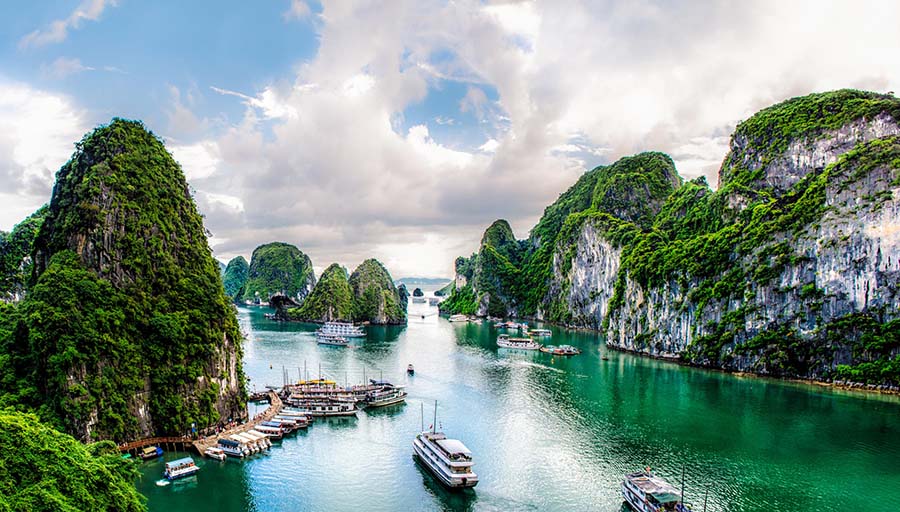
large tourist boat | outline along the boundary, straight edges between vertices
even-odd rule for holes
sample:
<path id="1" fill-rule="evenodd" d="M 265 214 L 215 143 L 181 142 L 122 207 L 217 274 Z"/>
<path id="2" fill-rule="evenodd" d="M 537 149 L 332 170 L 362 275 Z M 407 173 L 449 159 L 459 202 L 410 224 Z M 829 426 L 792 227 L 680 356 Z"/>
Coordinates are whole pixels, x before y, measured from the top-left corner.
<path id="1" fill-rule="evenodd" d="M 402 387 L 394 386 L 389 386 L 371 392 L 366 395 L 365 401 L 366 407 L 381 407 L 404 402 L 407 395 L 407 393 Z"/>
<path id="2" fill-rule="evenodd" d="M 340 346 L 345 347 L 349 345 L 348 339 L 340 335 L 334 334 L 317 333 L 317 342 L 318 344 L 334 346 Z"/>
<path id="3" fill-rule="evenodd" d="M 691 512 L 691 507 L 682 502 L 682 493 L 668 482 L 652 473 L 649 467 L 644 470 L 627 474 L 621 484 L 621 488 L 624 500 L 632 509 L 638 512 L 662 512 L 666 511 L 677 512 Z"/>
<path id="4" fill-rule="evenodd" d="M 301 405 L 308 413 L 310 416 L 317 417 L 355 416 L 357 411 L 356 406 L 354 402 L 349 402 L 330 400 L 307 401 Z"/>
<path id="5" fill-rule="evenodd" d="M 508 334 L 500 334 L 498 337 L 496 342 L 499 347 L 511 349 L 524 350 L 539 350 L 542 345 L 529 338 L 510 337 Z"/>
<path id="6" fill-rule="evenodd" d="M 362 327 L 351 323 L 341 322 L 326 322 L 321 328 L 317 330 L 317 334 L 332 335 L 347 338 L 366 337 L 366 332 Z"/>
<path id="7" fill-rule="evenodd" d="M 552 337 L 552 331 L 548 329 L 539 328 L 529 329 L 528 333 L 530 336 L 539 337 Z"/>
<path id="8" fill-rule="evenodd" d="M 165 463 L 164 475 L 167 480 L 174 480 L 192 475 L 198 472 L 201 469 L 196 465 L 191 457 L 182 458 Z"/>

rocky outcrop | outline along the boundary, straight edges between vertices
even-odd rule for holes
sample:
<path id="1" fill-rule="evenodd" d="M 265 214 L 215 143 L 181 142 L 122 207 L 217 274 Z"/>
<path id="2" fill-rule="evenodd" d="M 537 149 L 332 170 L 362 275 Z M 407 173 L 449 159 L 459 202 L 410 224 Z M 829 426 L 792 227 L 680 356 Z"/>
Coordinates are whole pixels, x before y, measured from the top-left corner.
<path id="1" fill-rule="evenodd" d="M 349 282 L 346 269 L 336 263 L 329 266 L 321 275 L 313 290 L 306 298 L 299 307 L 289 308 L 286 311 L 288 319 L 321 323 L 331 321 L 351 321 L 353 317 L 353 296 Z"/>
<path id="2" fill-rule="evenodd" d="M 353 320 L 359 322 L 368 322 L 373 324 L 390 325 L 406 324 L 407 319 L 404 304 L 396 287 L 389 273 L 381 263 L 374 259 L 368 259 L 359 265 L 350 276 L 349 283 L 353 297 Z"/>
<path id="3" fill-rule="evenodd" d="M 290 296 L 298 302 L 302 302 L 313 289 L 316 281 L 312 264 L 310 258 L 295 246 L 281 242 L 272 242 L 258 247 L 253 251 L 246 281 L 241 292 L 241 298 L 245 301 L 260 303 L 268 301 L 271 296 L 278 293 Z"/>
<path id="4" fill-rule="evenodd" d="M 33 243 L 49 210 L 45 205 L 14 227 L 10 233 L 0 232 L 0 301 L 17 302 L 23 298 L 26 290 L 26 284 L 32 273 L 32 263 Z"/>
<path id="5" fill-rule="evenodd" d="M 229 261 L 223 272 L 223 285 L 226 295 L 236 300 L 243 296 L 243 289 L 248 279 L 249 273 L 249 265 L 246 259 L 242 256 L 238 256 Z"/>
<path id="6" fill-rule="evenodd" d="M 0 340 L 10 357 L 18 380 L 5 390 L 26 405 L 34 406 L 48 420 L 81 440 L 113 439 L 118 441 L 154 435 L 186 433 L 193 424 L 203 426 L 244 414 L 243 374 L 241 368 L 241 338 L 234 312 L 228 305 L 202 223 L 181 170 L 161 141 L 138 122 L 117 119 L 85 136 L 71 159 L 59 171 L 46 218 L 34 243 L 34 283 L 20 307 L 21 315 L 13 338 Z"/>
<path id="7" fill-rule="evenodd" d="M 702 179 L 682 184 L 668 158 L 658 153 L 637 155 L 587 173 L 550 208 L 532 232 L 528 249 L 516 271 L 516 286 L 503 285 L 523 315 L 604 331 L 609 346 L 702 365 L 781 376 L 900 383 L 900 172 L 900 100 L 888 95 L 845 90 L 792 99 L 764 110 L 738 125 L 721 169 L 718 190 L 712 192 Z M 468 286 L 456 289 L 447 303 L 483 305 L 483 297 Z"/>

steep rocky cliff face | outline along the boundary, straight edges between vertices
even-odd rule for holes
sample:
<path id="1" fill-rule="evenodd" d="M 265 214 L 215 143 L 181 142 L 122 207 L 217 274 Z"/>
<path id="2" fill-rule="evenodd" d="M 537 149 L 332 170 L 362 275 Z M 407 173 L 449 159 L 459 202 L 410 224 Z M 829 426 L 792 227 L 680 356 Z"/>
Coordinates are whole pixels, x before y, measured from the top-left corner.
<path id="1" fill-rule="evenodd" d="M 59 170 L 47 216 L 34 243 L 34 284 L 17 310 L 4 311 L 6 325 L 14 324 L 2 339 L 3 402 L 33 406 L 46 421 L 82 440 L 113 439 L 118 441 L 157 434 L 180 434 L 188 432 L 193 422 L 200 427 L 243 414 L 244 392 L 239 331 L 236 319 L 226 299 L 201 221 L 181 170 L 158 138 L 144 129 L 142 123 L 117 119 L 85 136 L 71 160 Z"/>
<path id="2" fill-rule="evenodd" d="M 266 301 L 274 294 L 281 293 L 290 297 L 301 303 L 313 289 L 316 281 L 312 264 L 310 258 L 295 246 L 281 242 L 273 242 L 257 247 L 253 252 L 248 271 L 248 276 L 241 293 L 242 300 L 255 302 Z"/>
<path id="3" fill-rule="evenodd" d="M 242 296 L 242 291 L 248 279 L 249 271 L 249 264 L 243 256 L 238 256 L 229 261 L 223 272 L 223 286 L 227 296 L 237 300 Z"/>
<path id="4" fill-rule="evenodd" d="M 900 101 L 890 96 L 847 90 L 796 98 L 762 111 L 738 126 L 721 169 L 718 191 L 711 191 L 702 179 L 683 184 L 655 173 L 671 186 L 622 186 L 618 177 L 591 171 L 549 208 L 531 236 L 533 250 L 520 268 L 519 281 L 529 288 L 515 292 L 525 314 L 553 321 L 603 330 L 610 346 L 711 366 L 776 375 L 900 384 L 900 166 Z M 599 192 L 604 183 L 618 183 L 625 196 Z M 584 206 L 591 181 L 594 194 L 589 208 Z M 531 302 L 527 290 L 539 290 L 541 299 Z M 635 195 L 634 190 L 649 192 L 650 201 Z"/>
<path id="5" fill-rule="evenodd" d="M 26 285 L 32 273 L 32 261 L 33 243 L 49 210 L 45 205 L 14 227 L 10 233 L 0 232 L 0 300 L 15 302 L 23 299 L 26 289 Z"/>
<path id="6" fill-rule="evenodd" d="M 329 266 L 321 275 L 313 290 L 298 308 L 288 308 L 286 314 L 289 319 L 313 322 L 342 321 L 351 321 L 353 317 L 353 294 L 349 283 L 346 269 L 336 263 Z"/>
<path id="7" fill-rule="evenodd" d="M 401 300 L 400 294 L 394 284 L 393 280 L 388 272 L 381 263 L 374 259 L 368 259 L 359 265 L 350 276 L 349 283 L 353 296 L 353 320 L 359 322 L 369 322 L 373 324 L 405 324 L 407 320 L 405 302 Z"/>

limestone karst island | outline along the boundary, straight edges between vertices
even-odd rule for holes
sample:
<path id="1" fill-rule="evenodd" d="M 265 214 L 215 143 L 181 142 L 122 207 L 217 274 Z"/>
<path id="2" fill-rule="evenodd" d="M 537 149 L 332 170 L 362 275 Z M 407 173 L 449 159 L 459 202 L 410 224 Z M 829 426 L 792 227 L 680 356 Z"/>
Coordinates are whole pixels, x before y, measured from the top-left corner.
<path id="1" fill-rule="evenodd" d="M 890 2 L 551 2 L 542 0 L 177 2 L 67 0 L 53 3 L 14 1 L 0 7 L 0 330 L 0 512 L 53 511 L 319 511 L 884 512 L 900 510 L 900 40 L 900 6 Z"/>

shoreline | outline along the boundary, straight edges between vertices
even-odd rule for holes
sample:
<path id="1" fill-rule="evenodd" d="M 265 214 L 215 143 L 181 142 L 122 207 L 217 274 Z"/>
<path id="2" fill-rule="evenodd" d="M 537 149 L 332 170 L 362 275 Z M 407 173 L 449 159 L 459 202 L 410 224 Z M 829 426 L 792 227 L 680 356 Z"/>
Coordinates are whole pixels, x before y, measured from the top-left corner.
<path id="1" fill-rule="evenodd" d="M 900 389 L 879 389 L 880 385 L 855 382 L 837 381 L 829 382 L 810 378 L 794 377 L 781 377 L 701 365 L 682 360 L 679 356 L 671 357 L 650 354 L 612 345 L 605 343 L 606 349 L 673 363 L 684 366 L 719 372 L 741 377 L 748 377 L 815 386 L 821 388 L 826 388 L 857 393 L 865 395 L 873 395 L 900 396 Z M 529 322 L 537 322 L 570 331 L 592 333 L 603 336 L 602 332 L 598 329 L 555 323 L 531 317 L 520 318 Z M 468 315 L 483 320 L 491 321 L 489 316 L 481 317 L 475 315 Z M 440 312 L 439 315 L 443 316 L 448 313 Z M 513 317 L 512 320 L 521 320 Z"/>
<path id="2" fill-rule="evenodd" d="M 683 366 L 718 372 L 739 377 L 761 379 L 807 385 L 834 390 L 848 391 L 865 395 L 873 395 L 900 396 L 900 389 L 878 389 L 879 385 L 841 381 L 840 383 L 830 382 L 810 378 L 792 377 L 780 377 L 744 371 L 733 370 L 696 364 L 682 360 L 678 357 L 670 357 L 653 355 L 607 344 L 605 344 L 606 348 L 613 351 L 630 354 L 657 360 L 674 363 Z M 592 329 L 584 329 L 593 332 L 600 333 Z"/>

